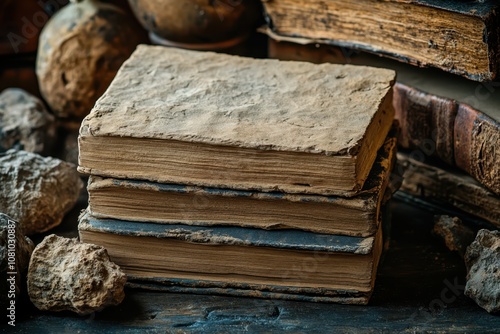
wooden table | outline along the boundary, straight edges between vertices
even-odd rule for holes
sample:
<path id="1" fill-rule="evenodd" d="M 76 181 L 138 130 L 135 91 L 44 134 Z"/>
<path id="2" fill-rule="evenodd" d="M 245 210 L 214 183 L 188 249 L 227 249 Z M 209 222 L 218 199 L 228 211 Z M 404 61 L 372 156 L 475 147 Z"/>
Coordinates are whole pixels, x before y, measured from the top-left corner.
<path id="1" fill-rule="evenodd" d="M 430 234 L 433 222 L 432 214 L 397 201 L 392 203 L 393 220 L 391 232 L 391 245 L 379 269 L 374 296 L 368 306 L 358 306 L 214 296 L 165 293 L 127 289 L 125 301 L 121 305 L 87 316 L 80 317 L 70 313 L 51 313 L 38 311 L 26 299 L 20 303 L 15 331 L 23 333 L 80 333 L 93 332 L 128 333 L 166 333 L 285 332 L 303 333 L 376 332 L 414 333 L 429 332 L 487 333 L 500 333 L 500 316 L 490 315 L 462 293 L 465 282 L 465 267 L 461 258 L 456 254 L 448 251 L 441 242 Z M 52 233 L 68 236 L 76 236 L 76 219 L 78 212 L 86 203 L 82 200 L 65 222 Z"/>

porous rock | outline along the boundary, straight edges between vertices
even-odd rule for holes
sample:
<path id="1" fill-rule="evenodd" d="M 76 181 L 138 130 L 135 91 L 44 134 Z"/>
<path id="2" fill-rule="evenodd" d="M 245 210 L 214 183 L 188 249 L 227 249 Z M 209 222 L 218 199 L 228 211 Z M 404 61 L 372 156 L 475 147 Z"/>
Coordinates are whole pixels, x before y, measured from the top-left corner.
<path id="1" fill-rule="evenodd" d="M 19 147 L 26 151 L 47 155 L 51 154 L 56 138 L 56 129 L 54 116 L 47 111 L 41 100 L 21 89 L 15 88 L 10 88 L 4 90 L 0 95 L 0 146 L 5 150 L 15 147 Z"/>
<path id="2" fill-rule="evenodd" d="M 500 311 L 500 231 L 490 231 L 483 229 L 478 232 L 474 242 L 469 246 L 465 255 L 465 260 L 468 273 L 465 294 L 474 300 L 480 306 L 490 313 L 496 313 Z"/>
<path id="3" fill-rule="evenodd" d="M 59 117 L 81 119 L 88 114 L 96 101 L 104 92 L 120 67 L 142 40 L 142 34 L 129 15 L 118 7 L 113 5 L 93 0 L 75 0 L 57 12 L 47 23 L 41 32 L 37 57 L 36 72 L 40 88 L 40 92 L 54 113 Z"/>
<path id="4" fill-rule="evenodd" d="M 449 250 L 458 252 L 462 258 L 464 256 L 467 248 L 474 240 L 475 235 L 473 230 L 464 225 L 459 217 L 452 217 L 445 215 L 438 215 L 434 217 L 434 222 L 433 233 L 443 239 L 446 246 Z"/>
<path id="5" fill-rule="evenodd" d="M 28 292 L 31 300 L 36 307 L 41 310 L 59 311 L 68 310 L 83 315 L 98 311 L 110 305 L 118 305 L 125 298 L 124 289 L 126 281 L 126 275 L 120 270 L 119 266 L 110 261 L 109 255 L 105 249 L 96 245 L 81 243 L 75 239 L 62 238 L 55 235 L 49 235 L 36 247 L 31 258 L 28 273 Z"/>
<path id="6" fill-rule="evenodd" d="M 75 205 L 83 185 L 75 165 L 50 157 L 43 157 L 37 154 L 23 151 L 17 151 L 12 149 L 0 155 L 0 211 L 4 212 L 19 222 L 27 235 L 46 231 L 60 224 L 65 214 Z"/>
<path id="7" fill-rule="evenodd" d="M 27 270 L 31 254 L 34 248 L 34 244 L 29 238 L 25 236 L 19 224 L 11 218 L 3 213 L 0 213 L 0 303 L 2 307 L 7 305 L 8 301 L 14 299 L 9 296 L 13 290 L 16 296 L 20 294 L 23 280 Z"/>

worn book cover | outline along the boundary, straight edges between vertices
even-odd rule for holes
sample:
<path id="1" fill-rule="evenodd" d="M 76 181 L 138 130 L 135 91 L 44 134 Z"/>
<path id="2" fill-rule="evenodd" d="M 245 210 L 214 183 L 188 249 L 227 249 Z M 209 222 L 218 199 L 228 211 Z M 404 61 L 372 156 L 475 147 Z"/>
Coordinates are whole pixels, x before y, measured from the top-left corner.
<path id="1" fill-rule="evenodd" d="M 154 46 L 139 46 L 130 59 L 126 61 L 110 86 L 81 125 L 79 141 L 80 152 L 79 169 L 83 173 L 102 176 L 224 188 L 330 195 L 352 196 L 361 190 L 375 161 L 377 151 L 382 145 L 393 122 L 392 89 L 395 78 L 395 71 L 358 66 L 324 64 L 320 65 L 264 59 L 254 59 L 204 52 L 199 52 Z"/>

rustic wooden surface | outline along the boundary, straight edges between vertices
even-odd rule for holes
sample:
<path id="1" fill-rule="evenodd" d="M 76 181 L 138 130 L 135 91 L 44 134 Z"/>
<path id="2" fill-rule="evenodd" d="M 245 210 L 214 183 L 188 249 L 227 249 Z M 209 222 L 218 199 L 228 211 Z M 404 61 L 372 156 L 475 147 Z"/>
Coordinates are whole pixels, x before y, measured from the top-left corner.
<path id="1" fill-rule="evenodd" d="M 121 333 L 175 333 L 278 332 L 306 333 L 331 332 L 382 332 L 409 333 L 432 332 L 477 333 L 496 333 L 500 327 L 500 316 L 490 315 L 465 296 L 460 286 L 464 285 L 465 267 L 458 254 L 450 253 L 441 242 L 430 235 L 433 215 L 400 202 L 393 204 L 393 217 L 391 245 L 379 270 L 374 294 L 369 306 L 356 306 L 229 297 L 173 294 L 127 289 L 125 301 L 120 305 L 89 316 L 81 317 L 68 313 L 50 313 L 38 311 L 25 300 L 18 305 L 18 316 L 15 331 L 21 333 L 98 332 Z M 53 231 L 61 235 L 76 236 L 76 216 L 85 203 L 84 197 L 79 207 L 72 212 L 65 223 Z"/>

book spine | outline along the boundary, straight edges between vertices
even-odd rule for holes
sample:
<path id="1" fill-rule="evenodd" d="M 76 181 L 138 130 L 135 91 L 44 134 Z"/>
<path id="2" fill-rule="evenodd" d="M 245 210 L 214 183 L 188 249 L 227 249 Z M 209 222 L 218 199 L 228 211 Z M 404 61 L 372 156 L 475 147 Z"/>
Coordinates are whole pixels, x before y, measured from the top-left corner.
<path id="1" fill-rule="evenodd" d="M 396 113 L 396 119 L 400 121 L 401 129 L 399 144 L 404 148 L 420 148 L 426 153 L 432 153 L 449 164 L 454 164 L 454 151 L 453 144 L 454 124 L 457 112 L 458 105 L 455 101 L 425 93 L 413 88 L 397 82 L 394 92 L 394 105 Z"/>
<path id="2" fill-rule="evenodd" d="M 500 123 L 496 122 L 487 116 L 467 105 L 459 105 L 454 128 L 454 153 L 456 166 L 465 171 L 471 175 L 488 188 L 497 194 L 500 194 L 500 152 L 497 150 L 500 142 Z"/>
<path id="3" fill-rule="evenodd" d="M 488 116 L 465 104 L 423 92 L 398 82 L 395 87 L 394 107 L 402 128 L 399 143 L 401 147 L 409 149 L 418 149 L 427 155 L 435 156 L 446 162 L 459 168 L 468 173 L 485 186 L 497 194 L 500 194 L 500 180 L 498 176 L 500 171 L 500 155 L 497 148 L 500 141 L 500 124 Z"/>

